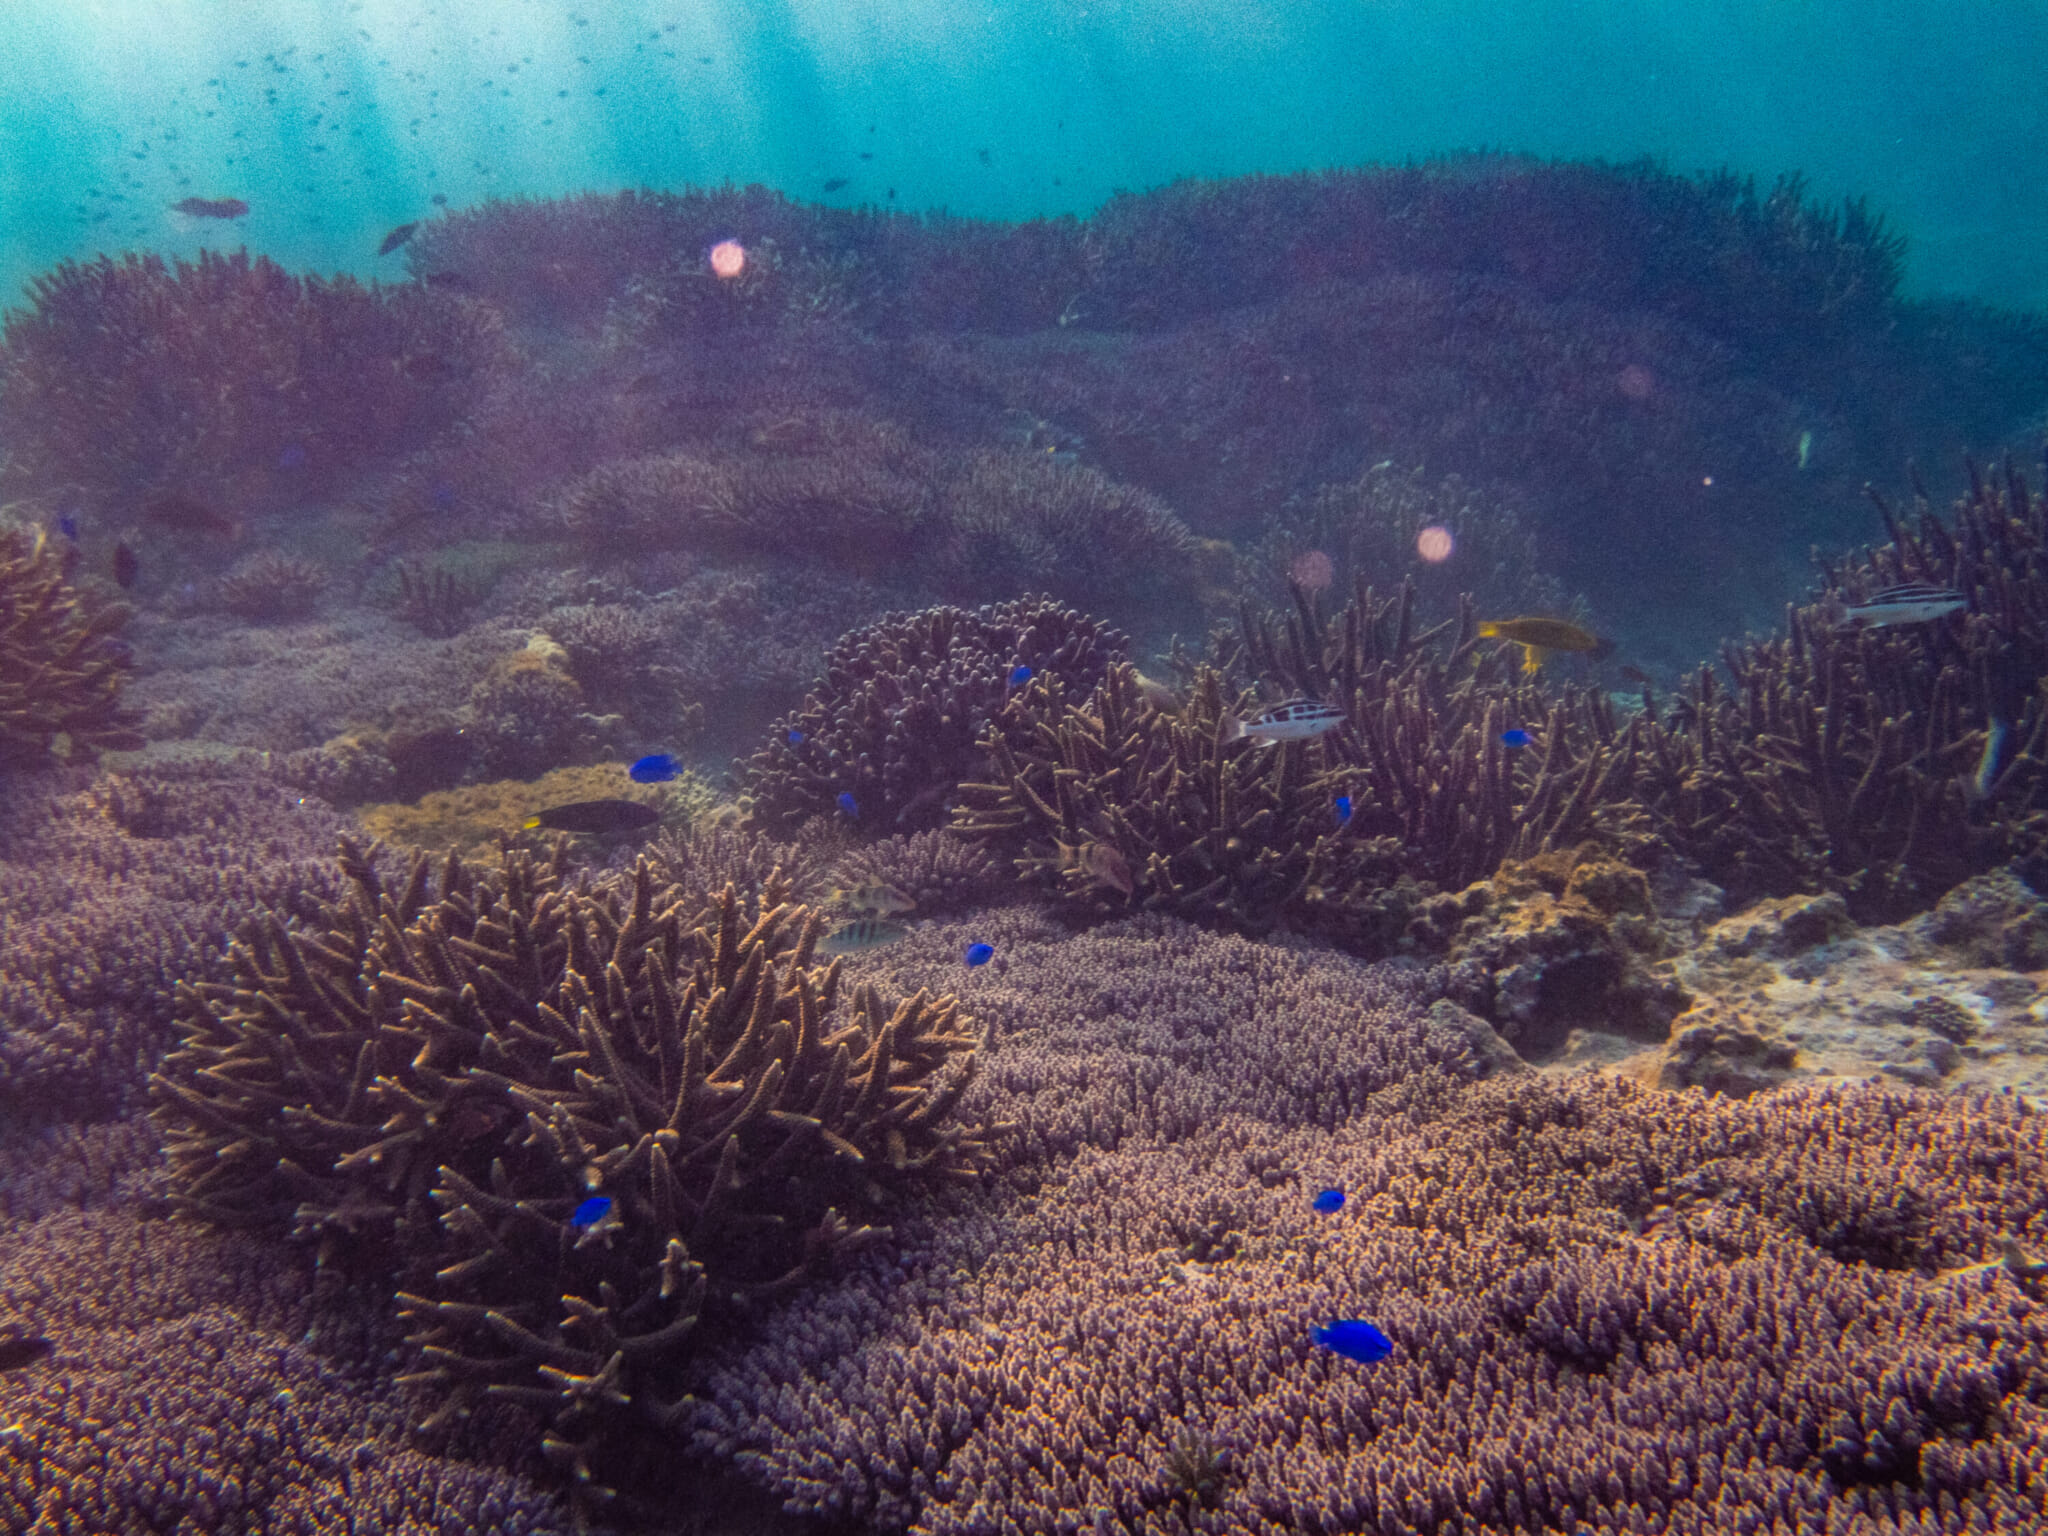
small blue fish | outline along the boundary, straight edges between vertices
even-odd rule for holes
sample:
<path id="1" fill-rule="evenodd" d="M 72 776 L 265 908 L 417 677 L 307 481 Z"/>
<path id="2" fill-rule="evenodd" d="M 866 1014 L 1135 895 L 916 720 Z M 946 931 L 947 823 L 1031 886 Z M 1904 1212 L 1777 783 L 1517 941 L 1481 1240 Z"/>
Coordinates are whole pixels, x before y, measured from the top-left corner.
<path id="1" fill-rule="evenodd" d="M 963 954 L 964 963 L 971 968 L 987 964 L 993 957 L 995 952 L 993 946 L 982 941 L 968 945 Z"/>
<path id="2" fill-rule="evenodd" d="M 1339 828 L 1347 825 L 1353 814 L 1353 805 L 1350 796 L 1337 796 L 1334 801 L 1334 809 L 1336 824 Z"/>
<path id="3" fill-rule="evenodd" d="M 589 1197 L 578 1205 L 570 1218 L 570 1225 L 580 1228 L 590 1228 L 603 1220 L 612 1210 L 614 1201 L 609 1197 L 599 1195 Z"/>
<path id="4" fill-rule="evenodd" d="M 806 739 L 805 733 L 798 729 L 791 728 L 787 733 L 787 740 L 791 746 L 801 746 Z"/>
<path id="5" fill-rule="evenodd" d="M 1027 665 L 1019 664 L 1008 673 L 1007 685 L 1010 690 L 1019 689 L 1029 682 L 1034 675 L 1033 669 Z"/>
<path id="6" fill-rule="evenodd" d="M 1315 1195 L 1312 1201 L 1312 1209 L 1321 1214 L 1333 1214 L 1341 1209 L 1345 1202 L 1345 1196 L 1341 1189 L 1332 1187 L 1323 1189 Z"/>
<path id="7" fill-rule="evenodd" d="M 860 814 L 857 800 L 851 791 L 841 791 L 836 798 L 836 802 L 840 811 L 850 818 L 857 820 Z"/>
<path id="8" fill-rule="evenodd" d="M 639 759 L 630 766 L 629 775 L 634 782 L 646 784 L 672 781 L 679 776 L 681 769 L 676 759 L 670 754 L 650 754 Z"/>
<path id="9" fill-rule="evenodd" d="M 66 539 L 75 544 L 79 541 L 79 527 L 75 517 L 69 514 L 62 514 L 58 520 L 59 531 Z"/>
<path id="10" fill-rule="evenodd" d="M 1529 731 L 1519 728 L 1513 728 L 1503 732 L 1500 737 L 1503 744 L 1512 749 L 1525 748 L 1533 744 L 1535 738 Z"/>
<path id="11" fill-rule="evenodd" d="M 1312 1332 L 1316 1343 L 1354 1361 L 1371 1364 L 1387 1358 L 1393 1351 L 1393 1342 L 1371 1323 L 1353 1319 L 1337 1319 L 1327 1326 L 1318 1326 Z"/>

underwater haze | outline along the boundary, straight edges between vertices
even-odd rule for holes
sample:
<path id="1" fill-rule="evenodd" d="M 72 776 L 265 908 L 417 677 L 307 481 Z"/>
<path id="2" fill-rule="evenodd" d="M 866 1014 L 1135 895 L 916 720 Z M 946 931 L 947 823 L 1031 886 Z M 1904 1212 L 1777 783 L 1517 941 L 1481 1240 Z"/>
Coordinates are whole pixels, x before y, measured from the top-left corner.
<path id="1" fill-rule="evenodd" d="M 436 193 L 459 208 L 488 198 L 759 182 L 800 198 L 1007 219 L 1090 210 L 1116 189 L 1142 190 L 1182 177 L 1284 172 L 1489 150 L 1563 158 L 1659 159 L 1676 171 L 1804 172 L 1821 196 L 1865 195 L 1908 237 L 1911 286 L 2019 308 L 2048 305 L 2048 193 L 2036 152 L 2048 133 L 2033 70 L 2048 48 L 2043 6 L 1835 0 L 1598 1 L 1567 6 L 1452 0 L 1098 0 L 1094 3 L 565 4 L 534 0 L 473 4 L 319 0 L 21 0 L 0 14 L 0 56 L 9 85 L 0 106 L 0 282 L 10 291 L 61 257 L 140 247 L 188 256 L 221 232 L 168 211 L 186 196 L 243 198 L 252 211 L 237 235 L 295 270 L 381 272 L 371 253 L 384 229 L 427 212 Z"/>
<path id="2" fill-rule="evenodd" d="M 2040 172 L 2048 5 L 1152 0 L 679 3 L 0 0 L 0 1536 L 1724 1536 L 2035 1536 L 2048 1522 L 2048 191 Z"/>

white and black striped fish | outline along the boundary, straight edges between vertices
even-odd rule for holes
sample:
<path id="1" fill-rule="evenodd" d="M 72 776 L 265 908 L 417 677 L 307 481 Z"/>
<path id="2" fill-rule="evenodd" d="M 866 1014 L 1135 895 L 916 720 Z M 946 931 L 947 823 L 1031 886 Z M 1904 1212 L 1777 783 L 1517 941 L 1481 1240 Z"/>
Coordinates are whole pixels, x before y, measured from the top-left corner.
<path id="1" fill-rule="evenodd" d="M 1843 611 L 1842 622 L 1857 628 L 1885 627 L 1926 623 L 1950 616 L 1967 608 L 1968 600 L 1962 592 L 1923 583 L 1909 583 L 1883 589 L 1866 601 L 1848 605 Z"/>
<path id="2" fill-rule="evenodd" d="M 1306 739 L 1319 735 L 1344 723 L 1347 717 L 1341 709 L 1311 698 L 1297 697 L 1272 706 L 1251 719 L 1234 722 L 1228 738 L 1250 737 L 1265 743 Z"/>

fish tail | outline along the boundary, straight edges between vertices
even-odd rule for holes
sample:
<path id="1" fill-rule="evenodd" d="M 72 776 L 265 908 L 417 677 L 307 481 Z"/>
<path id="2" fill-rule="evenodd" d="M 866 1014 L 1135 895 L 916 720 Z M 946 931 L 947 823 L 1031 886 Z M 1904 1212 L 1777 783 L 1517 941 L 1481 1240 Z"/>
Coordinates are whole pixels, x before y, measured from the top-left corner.
<path id="1" fill-rule="evenodd" d="M 1500 638 L 1499 623 L 1492 621 L 1483 621 L 1478 624 L 1477 634 L 1479 638 Z"/>
<path id="2" fill-rule="evenodd" d="M 524 819 L 521 823 L 522 830 L 533 830 L 542 827 L 542 817 L 536 815 Z"/>

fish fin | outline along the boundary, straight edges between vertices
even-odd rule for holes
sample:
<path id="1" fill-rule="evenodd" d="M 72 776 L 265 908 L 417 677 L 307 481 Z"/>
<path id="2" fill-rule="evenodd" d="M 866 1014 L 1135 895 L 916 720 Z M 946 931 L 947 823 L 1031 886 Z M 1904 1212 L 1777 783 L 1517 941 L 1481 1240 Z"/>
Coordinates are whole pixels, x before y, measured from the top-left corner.
<path id="1" fill-rule="evenodd" d="M 542 827 L 542 818 L 538 815 L 524 818 L 521 823 L 522 830 L 533 830 Z"/>
<path id="2" fill-rule="evenodd" d="M 1477 631 L 1478 638 L 1500 638 L 1500 628 L 1498 622 L 1492 621 L 1481 621 L 1478 626 Z"/>
<path id="3" fill-rule="evenodd" d="M 1523 648 L 1524 654 L 1521 669 L 1524 674 L 1531 675 L 1538 673 L 1542 664 L 1544 652 L 1539 646 L 1524 644 Z"/>

